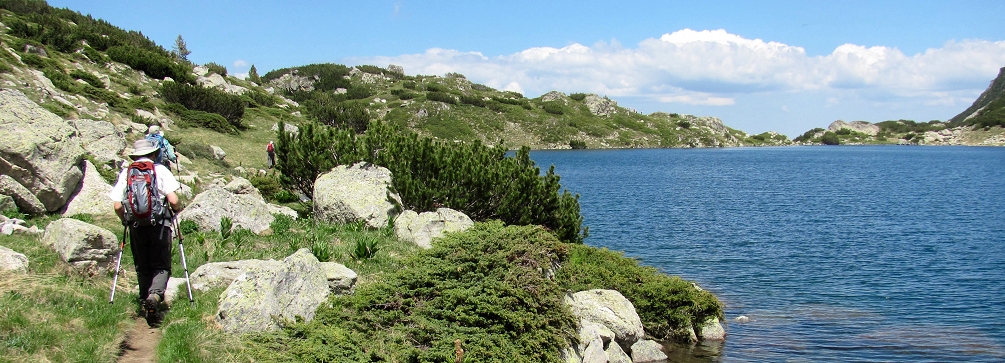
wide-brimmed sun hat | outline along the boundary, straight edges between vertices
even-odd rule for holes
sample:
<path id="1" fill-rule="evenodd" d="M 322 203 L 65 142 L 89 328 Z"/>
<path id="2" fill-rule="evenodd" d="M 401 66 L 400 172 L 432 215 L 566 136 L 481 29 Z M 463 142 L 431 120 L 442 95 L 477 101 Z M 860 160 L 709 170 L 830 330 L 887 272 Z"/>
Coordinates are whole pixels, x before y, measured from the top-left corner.
<path id="1" fill-rule="evenodd" d="M 127 155 L 135 159 L 135 158 L 151 154 L 159 150 L 150 140 L 145 139 L 141 139 L 134 142 L 134 150 Z"/>

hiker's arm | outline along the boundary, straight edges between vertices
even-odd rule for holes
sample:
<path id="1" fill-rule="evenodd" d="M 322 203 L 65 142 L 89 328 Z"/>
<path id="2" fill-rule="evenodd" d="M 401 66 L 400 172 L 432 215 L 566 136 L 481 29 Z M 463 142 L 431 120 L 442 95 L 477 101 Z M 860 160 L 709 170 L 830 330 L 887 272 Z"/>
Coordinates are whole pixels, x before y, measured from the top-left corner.
<path id="1" fill-rule="evenodd" d="M 113 207 L 116 214 L 119 218 L 122 223 L 125 224 L 125 220 L 124 207 L 122 203 L 117 201 L 113 203 Z"/>
<path id="2" fill-rule="evenodd" d="M 171 192 L 166 195 L 167 200 L 170 207 L 173 212 L 177 213 L 181 211 L 181 207 L 180 200 L 176 194 L 177 193 Z"/>

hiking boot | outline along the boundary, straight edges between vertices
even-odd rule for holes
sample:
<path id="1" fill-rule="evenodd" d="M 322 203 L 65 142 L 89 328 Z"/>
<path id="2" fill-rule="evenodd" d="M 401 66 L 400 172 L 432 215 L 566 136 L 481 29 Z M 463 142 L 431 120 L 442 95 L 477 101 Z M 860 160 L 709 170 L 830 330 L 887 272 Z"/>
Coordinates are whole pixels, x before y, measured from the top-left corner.
<path id="1" fill-rule="evenodd" d="M 153 294 L 143 301 L 143 309 L 145 312 L 145 317 L 148 325 L 152 326 L 156 326 L 159 322 L 159 315 L 158 311 L 161 300 L 157 294 Z"/>

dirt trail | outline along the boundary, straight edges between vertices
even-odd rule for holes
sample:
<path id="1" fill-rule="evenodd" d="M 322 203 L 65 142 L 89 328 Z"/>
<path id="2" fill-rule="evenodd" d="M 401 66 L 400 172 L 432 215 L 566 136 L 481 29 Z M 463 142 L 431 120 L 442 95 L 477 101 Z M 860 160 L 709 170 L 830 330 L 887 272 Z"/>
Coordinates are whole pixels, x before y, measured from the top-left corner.
<path id="1" fill-rule="evenodd" d="M 163 333 L 158 329 L 149 327 L 144 318 L 136 317 L 134 321 L 133 327 L 124 340 L 121 345 L 121 351 L 118 363 L 152 363 L 156 362 L 155 355 L 155 349 L 161 338 Z"/>

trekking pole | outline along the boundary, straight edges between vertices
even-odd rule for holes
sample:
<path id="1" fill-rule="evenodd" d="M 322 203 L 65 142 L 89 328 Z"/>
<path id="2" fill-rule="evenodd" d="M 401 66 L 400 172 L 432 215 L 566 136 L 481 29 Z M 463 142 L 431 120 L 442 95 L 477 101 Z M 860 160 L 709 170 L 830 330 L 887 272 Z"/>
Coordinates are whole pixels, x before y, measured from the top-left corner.
<path id="1" fill-rule="evenodd" d="M 124 226 L 123 237 L 120 245 L 120 249 L 117 260 L 113 282 L 111 289 L 111 291 L 109 303 L 111 304 L 114 302 L 114 298 L 117 282 L 119 271 L 121 264 L 122 254 L 127 236 L 128 226 Z"/>
<path id="2" fill-rule="evenodd" d="M 187 268 L 187 264 L 183 244 L 183 236 L 180 230 L 180 225 L 175 214 L 172 217 L 174 224 L 178 237 L 179 248 L 186 280 L 187 291 L 189 299 L 190 304 L 193 304 L 194 302 L 191 289 L 191 282 L 189 278 L 189 273 Z"/>

